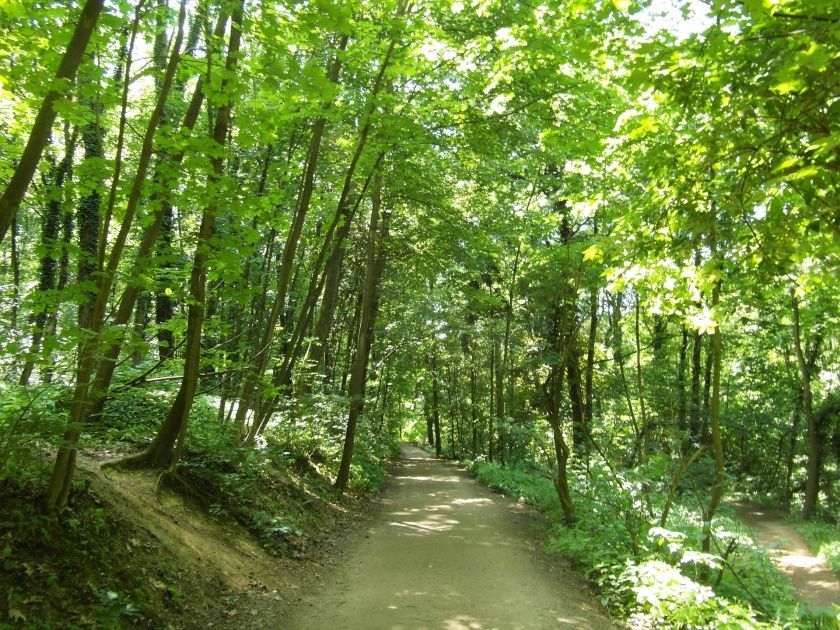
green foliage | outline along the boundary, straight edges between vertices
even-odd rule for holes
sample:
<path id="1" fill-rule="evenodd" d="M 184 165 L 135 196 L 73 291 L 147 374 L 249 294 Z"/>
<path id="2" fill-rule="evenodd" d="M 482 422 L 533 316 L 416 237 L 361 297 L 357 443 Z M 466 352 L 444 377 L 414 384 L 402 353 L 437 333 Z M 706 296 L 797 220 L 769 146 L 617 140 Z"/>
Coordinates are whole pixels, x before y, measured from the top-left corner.
<path id="1" fill-rule="evenodd" d="M 797 522 L 793 525 L 801 535 L 812 552 L 817 555 L 836 573 L 840 576 L 840 526 L 815 520 L 808 522 Z"/>
<path id="2" fill-rule="evenodd" d="M 138 539 L 140 533 L 102 507 L 101 501 L 80 482 L 73 495 L 73 502 L 62 515 L 43 515 L 36 510 L 43 488 L 31 471 L 8 471 L 0 484 L 0 587 L 6 595 L 0 605 L 0 626 L 7 627 L 4 622 L 29 628 L 51 628 L 118 627 L 140 623 L 148 625 L 159 625 L 162 603 L 148 576 L 162 575 L 171 569 L 170 560 L 148 552 L 148 543 Z M 131 541 L 127 548 L 125 540 Z"/>
<path id="3" fill-rule="evenodd" d="M 537 464 L 522 464 L 512 468 L 502 468 L 495 464 L 480 460 L 475 460 L 470 467 L 476 478 L 493 489 L 507 495 L 521 499 L 556 520 L 560 520 L 562 515 L 560 511 L 556 493 L 553 483 L 544 470 Z"/>
<path id="4" fill-rule="evenodd" d="M 629 623 L 634 626 L 662 628 L 693 628 L 725 629 L 772 628 L 774 624 L 758 622 L 752 609 L 735 604 L 715 595 L 713 590 L 685 576 L 678 568 L 660 560 L 647 560 L 639 564 L 628 562 L 627 567 L 611 584 L 613 588 L 633 594 L 634 603 Z"/>
<path id="5" fill-rule="evenodd" d="M 702 530 L 697 510 L 689 507 L 693 501 L 687 496 L 675 505 L 667 530 L 654 525 L 666 496 L 656 489 L 652 472 L 666 465 L 655 457 L 648 465 L 616 475 L 599 466 L 591 465 L 589 476 L 582 471 L 576 476 L 575 493 L 578 519 L 572 527 L 564 525 L 557 495 L 547 470 L 536 464 L 510 469 L 479 460 L 471 465 L 478 479 L 506 495 L 522 498 L 555 523 L 548 549 L 572 560 L 599 586 L 602 602 L 621 617 L 630 619 L 634 627 L 680 628 L 685 627 L 734 628 L 770 627 L 782 620 L 819 626 L 819 621 L 801 620 L 787 583 L 763 550 L 756 548 L 728 508 L 716 519 L 714 554 L 700 553 Z"/>
<path id="6" fill-rule="evenodd" d="M 471 458 L 476 475 L 497 490 L 522 498 L 559 523 L 562 515 L 552 478 L 566 439 L 576 524 L 556 527 L 553 544 L 600 584 L 605 601 L 626 616 L 661 626 L 768 623 L 794 620 L 790 595 L 766 557 L 752 548 L 725 507 L 715 516 L 712 554 L 702 554 L 700 516 L 718 483 L 797 507 L 815 458 L 829 500 L 840 478 L 840 421 L 823 405 L 836 389 L 840 323 L 837 306 L 840 109 L 840 32 L 836 2 L 821 0 L 676 2 L 432 2 L 427 3 L 361 2 L 319 2 L 247 3 L 236 75 L 223 68 L 225 39 L 205 41 L 221 4 L 187 2 L 187 50 L 155 138 L 147 181 L 130 182 L 146 149 L 140 142 L 161 81 L 145 52 L 171 44 L 177 8 L 144 6 L 127 85 L 122 85 L 136 2 L 108 3 L 74 82 L 67 83 L 43 158 L 0 257 L 0 474 L 24 484 L 40 484 L 67 428 L 84 430 L 81 447 L 119 451 L 144 447 L 173 407 L 190 311 L 202 311 L 200 377 L 179 467 L 187 486 L 215 516 L 245 525 L 274 553 L 300 553 L 327 513 L 348 419 L 347 380 L 359 335 L 358 305 L 367 266 L 365 220 L 371 210 L 370 184 L 381 176 L 383 211 L 392 216 L 379 253 L 387 270 L 377 293 L 365 403 L 350 469 L 352 490 L 377 491 L 399 438 L 426 441 L 426 417 L 439 418 L 444 454 Z M 0 186 L 8 184 L 73 26 L 79 2 L 0 2 Z M 102 332 L 78 328 L 78 306 L 109 274 L 98 268 L 85 282 L 76 277 L 82 257 L 73 223 L 81 195 L 101 191 L 100 219 L 113 212 L 102 254 L 108 259 L 132 189 L 140 191 L 136 220 L 119 231 L 128 239 L 109 288 Z M 306 366 L 309 340 L 294 346 L 293 330 L 312 335 L 316 314 L 331 312 L 324 287 L 307 296 L 318 281 L 329 223 L 344 188 L 353 207 L 322 364 Z M 120 344 L 116 377 L 103 413 L 84 427 L 66 425 L 84 342 Z M 242 379 L 259 361 L 262 402 L 276 394 L 282 400 L 254 448 L 240 446 L 224 418 L 244 390 Z M 96 122 L 103 134 L 103 156 L 81 163 L 77 129 Z M 178 128 L 200 72 L 206 98 L 193 131 Z M 165 204 L 171 211 L 147 261 L 135 261 L 135 252 Z M 836 568 L 835 534 L 816 523 L 802 530 Z M 219 120 L 218 105 L 235 105 L 224 146 L 207 137 L 204 121 Z M 194 304 L 191 251 L 207 252 L 204 304 Z M 106 583 L 90 593 L 102 610 L 122 615 L 123 595 Z M 796 333 L 813 365 L 806 379 L 793 352 L 792 297 L 802 306 Z M 177 357 L 157 364 L 158 330 L 171 331 Z M 215 233 L 207 244 L 198 237 L 204 208 L 215 211 Z M 288 285 L 274 307 L 279 265 L 292 252 Z M 113 326 L 121 296 L 135 284 L 143 291 Z M 66 151 L 70 168 L 63 183 L 50 180 Z M 819 421 L 808 426 L 804 387 L 808 386 Z M 17 387 L 24 362 L 34 362 L 29 387 Z M 713 369 L 712 336 L 722 342 L 721 370 Z M 276 378 L 286 362 L 297 361 L 287 384 Z M 707 450 L 683 472 L 680 466 L 702 443 Z M 216 158 L 225 160 L 220 181 L 209 174 Z M 289 230 L 296 215 L 303 220 L 299 241 Z M 120 141 L 122 88 L 129 99 Z M 85 520 L 73 515 L 64 526 L 81 527 Z"/>

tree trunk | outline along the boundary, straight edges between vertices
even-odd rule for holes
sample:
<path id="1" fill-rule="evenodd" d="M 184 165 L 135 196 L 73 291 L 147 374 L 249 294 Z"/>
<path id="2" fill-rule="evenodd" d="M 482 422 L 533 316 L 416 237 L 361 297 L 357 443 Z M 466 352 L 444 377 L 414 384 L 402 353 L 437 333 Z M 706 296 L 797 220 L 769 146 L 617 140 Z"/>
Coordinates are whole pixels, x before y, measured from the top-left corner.
<path id="1" fill-rule="evenodd" d="M 125 465 L 146 464 L 168 468 L 173 473 L 183 447 L 189 415 L 197 387 L 200 364 L 202 330 L 204 319 L 206 291 L 206 276 L 212 239 L 215 229 L 215 221 L 219 203 L 218 193 L 214 192 L 203 210 L 189 283 L 190 305 L 188 309 L 184 369 L 179 390 L 173 405 L 150 445 L 140 454 L 128 457 L 120 462 Z M 223 94 L 230 90 L 230 83 L 235 74 L 239 53 L 244 0 L 240 0 L 235 6 L 231 15 L 231 25 L 228 49 L 225 65 L 225 75 L 220 89 Z M 230 96 L 217 110 L 211 138 L 218 149 L 225 147 L 234 99 Z M 209 188 L 213 189 L 217 187 L 222 175 L 224 156 L 220 152 L 211 159 L 212 170 L 209 176 Z"/>
<path id="2" fill-rule="evenodd" d="M 309 210 L 313 193 L 322 140 L 327 121 L 326 116 L 322 115 L 315 121 L 307 155 L 306 165 L 292 223 L 285 242 L 278 272 L 274 301 L 268 318 L 259 337 L 259 343 L 252 358 L 252 367 L 246 372 L 235 419 L 237 439 L 241 438 L 247 414 L 250 409 L 257 409 L 261 402 L 259 383 L 266 371 L 270 358 L 277 322 L 285 307 L 297 249 L 305 220 Z M 339 46 L 328 70 L 328 81 L 337 85 L 341 66 L 340 54 L 346 47 L 348 36 L 342 36 Z M 348 203 L 349 183 L 352 179 L 361 149 L 357 153 L 345 178 L 345 185 L 336 216 L 341 215 L 341 206 Z M 252 429 L 259 425 L 259 414 L 255 412 Z M 328 104 L 323 108 L 326 115 L 332 104 Z"/>
<path id="3" fill-rule="evenodd" d="M 711 388 L 709 414 L 710 439 L 714 458 L 714 467 L 715 473 L 708 503 L 703 513 L 703 529 L 702 552 L 711 553 L 712 521 L 724 494 L 725 476 L 725 469 L 724 450 L 720 426 L 721 333 L 719 321 L 713 333 L 711 346 L 712 358 Z M 713 223 L 709 237 L 709 247 L 712 259 L 717 260 L 717 237 L 716 228 Z M 716 309 L 720 300 L 720 293 L 721 281 L 717 281 L 712 291 L 712 310 Z M 714 203 L 712 209 L 713 221 L 717 221 Z"/>
<path id="4" fill-rule="evenodd" d="M 495 387 L 496 381 L 495 377 L 497 345 L 495 342 L 491 347 L 489 370 L 489 411 L 488 416 L 489 420 L 488 437 L 488 461 L 494 462 L 494 434 L 495 430 L 494 426 L 495 406 Z"/>
<path id="5" fill-rule="evenodd" d="M 83 297 L 78 310 L 78 324 L 80 329 L 85 330 L 92 329 L 94 303 L 96 299 L 96 275 L 99 271 L 98 254 L 100 209 L 101 199 L 99 190 L 100 182 L 93 182 L 88 193 L 81 198 L 77 214 L 78 238 L 79 250 L 78 259 L 77 282 L 82 287 Z M 100 122 L 102 111 L 100 104 L 88 103 L 92 118 L 82 130 L 82 139 L 85 150 L 85 161 L 100 160 L 104 157 L 103 143 L 104 135 Z"/>
<path id="6" fill-rule="evenodd" d="M 597 338 L 598 316 L 598 299 L 599 289 L 595 286 L 590 292 L 589 315 L 589 328 L 587 340 L 587 346 L 584 385 L 584 400 L 583 419 L 585 432 L 588 433 L 593 421 L 593 405 L 594 393 L 593 388 L 595 356 L 595 347 Z M 588 456 L 588 447 L 586 451 Z"/>
<path id="7" fill-rule="evenodd" d="M 432 414 L 434 433 L 434 441 L 436 456 L 440 457 L 442 453 L 441 434 L 440 411 L 439 380 L 437 370 L 437 359 L 435 350 L 432 356 L 431 364 L 432 378 Z"/>
<path id="8" fill-rule="evenodd" d="M 687 359 L 689 340 L 689 334 L 687 328 L 683 327 L 681 333 L 681 340 L 677 378 L 678 398 L 677 424 L 678 436 L 678 442 L 681 453 L 685 456 L 689 451 L 690 440 L 687 437 L 689 431 L 689 427 L 687 413 L 687 402 L 686 373 L 688 360 Z"/>
<path id="9" fill-rule="evenodd" d="M 11 303 L 11 312 L 10 316 L 11 324 L 11 330 L 16 332 L 19 306 L 20 302 L 20 260 L 18 244 L 18 224 L 16 218 L 12 221 L 12 231 L 10 247 L 10 253 L 13 284 L 13 291 Z"/>
<path id="10" fill-rule="evenodd" d="M 641 360 L 640 317 L 640 305 L 638 296 L 637 294 L 635 301 L 634 335 L 635 345 L 636 381 L 637 396 L 639 400 L 640 418 L 641 423 L 639 436 L 637 446 L 639 454 L 637 459 L 641 465 L 647 460 L 647 456 L 649 452 L 649 424 L 647 415 L 646 404 L 643 388 Z"/>
<path id="11" fill-rule="evenodd" d="M 62 161 L 51 168 L 49 179 L 51 187 L 49 192 L 46 210 L 42 222 L 41 244 L 45 251 L 39 262 L 39 282 L 37 290 L 45 299 L 45 303 L 36 308 L 33 319 L 32 338 L 26 361 L 19 377 L 19 383 L 22 387 L 28 385 L 42 341 L 45 335 L 49 314 L 52 308 L 57 308 L 58 296 L 47 296 L 56 289 L 59 254 L 59 233 L 62 221 L 62 201 L 64 193 L 64 182 L 71 169 L 77 136 L 76 130 L 71 134 L 66 135 L 65 150 Z"/>
<path id="12" fill-rule="evenodd" d="M 129 322 L 136 301 L 143 287 L 142 280 L 153 261 L 154 248 L 163 223 L 166 219 L 164 203 L 158 203 L 153 211 L 152 222 L 144 230 L 132 267 L 132 273 L 128 280 L 119 301 L 113 322 L 113 326 L 124 326 Z M 87 420 L 101 413 L 123 343 L 123 339 L 121 335 L 104 350 L 96 368 L 96 374 L 90 389 L 88 408 L 86 412 Z M 204 82 L 202 76 L 197 82 L 179 132 L 182 137 L 191 134 L 199 116 L 204 98 L 203 88 Z M 152 201 L 164 202 L 170 196 L 177 183 L 174 178 L 161 178 L 157 183 L 159 187 Z M 213 37 L 219 38 L 223 36 L 228 15 L 222 12 L 219 16 Z M 183 160 L 184 150 L 174 155 L 168 157 L 169 169 L 176 170 Z M 165 98 L 166 94 L 159 93 L 159 98 Z M 172 54 L 178 53 L 176 48 Z"/>
<path id="13" fill-rule="evenodd" d="M 344 256 L 346 248 L 344 244 L 349 235 L 351 225 L 350 221 L 346 221 L 339 229 L 336 236 L 337 240 L 341 244 L 332 254 L 327 262 L 325 274 L 326 276 L 319 314 L 314 333 L 315 339 L 310 347 L 309 358 L 313 365 L 313 369 L 325 371 L 325 366 L 329 360 L 328 354 L 328 342 L 333 323 L 338 296 Z"/>
<path id="14" fill-rule="evenodd" d="M 381 174 L 376 173 L 371 198 L 371 213 L 367 251 L 365 280 L 362 301 L 362 306 L 356 348 L 356 355 L 350 378 L 349 388 L 350 406 L 341 460 L 335 486 L 339 493 L 343 493 L 348 485 L 355 440 L 357 421 L 363 410 L 368 354 L 370 349 L 369 338 L 375 316 L 375 297 L 381 271 L 377 263 L 379 243 L 379 219 L 381 204 L 381 195 L 382 181 Z"/>
<path id="15" fill-rule="evenodd" d="M 87 0 L 83 7 L 66 50 L 58 68 L 51 89 L 42 102 L 37 114 L 26 145 L 15 170 L 0 200 L 0 243 L 3 240 L 16 214 L 20 204 L 32 180 L 43 150 L 49 139 L 51 128 L 56 116 L 54 105 L 65 93 L 83 59 L 86 48 L 104 4 L 104 0 Z"/>
<path id="16" fill-rule="evenodd" d="M 818 504 L 820 446 L 811 390 L 812 370 L 806 357 L 802 337 L 799 302 L 794 290 L 791 290 L 791 300 L 793 319 L 793 328 L 792 332 L 794 348 L 800 373 L 802 400 L 802 412 L 806 421 L 807 435 L 807 453 L 805 494 L 802 515 L 805 520 L 809 519 L 813 516 Z"/>

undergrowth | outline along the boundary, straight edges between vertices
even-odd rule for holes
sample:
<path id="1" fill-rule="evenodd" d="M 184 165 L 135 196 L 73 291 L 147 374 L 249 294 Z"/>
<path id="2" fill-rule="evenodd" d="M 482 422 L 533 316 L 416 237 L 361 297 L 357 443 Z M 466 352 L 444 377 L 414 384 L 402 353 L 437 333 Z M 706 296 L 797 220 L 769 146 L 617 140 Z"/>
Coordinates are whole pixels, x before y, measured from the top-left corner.
<path id="1" fill-rule="evenodd" d="M 653 458 L 645 466 L 626 471 L 612 471 L 594 466 L 589 471 L 577 470 L 573 482 L 577 519 L 573 526 L 566 526 L 549 470 L 534 462 L 510 468 L 479 460 L 470 465 L 477 478 L 494 489 L 530 503 L 553 524 L 549 550 L 566 556 L 598 586 L 603 604 L 616 616 L 626 620 L 632 628 L 836 628 L 836 620 L 829 616 L 815 616 L 804 612 L 795 602 L 789 582 L 775 568 L 765 551 L 755 546 L 729 506 L 722 506 L 714 522 L 714 543 L 711 554 L 701 553 L 702 528 L 700 506 L 690 489 L 674 502 L 665 526 L 660 526 L 662 507 L 666 503 L 669 487 L 652 479 L 671 480 L 664 458 Z"/>
<path id="2" fill-rule="evenodd" d="M 187 612 L 176 566 L 160 555 L 160 546 L 134 524 L 123 520 L 77 479 L 67 509 L 57 516 L 42 515 L 38 508 L 67 418 L 70 389 L 57 383 L 40 390 L 5 387 L 0 406 L 0 627 L 63 628 L 139 626 L 144 627 L 170 627 L 170 621 Z M 221 523 L 237 523 L 249 530 L 269 553 L 300 558 L 333 528 L 350 503 L 381 488 L 386 461 L 396 453 L 393 441 L 374 437 L 365 417 L 360 420 L 348 498 L 340 502 L 330 482 L 337 470 L 346 416 L 346 398 L 317 395 L 284 410 L 253 449 L 237 446 L 230 423 L 219 423 L 216 398 L 198 395 L 191 412 L 188 436 L 177 471 L 185 491 Z M 110 398 L 97 422 L 85 428 L 81 451 L 111 458 L 138 451 L 149 443 L 173 402 L 177 382 L 154 388 L 131 388 Z M 191 581 L 189 599 L 195 602 L 202 578 Z M 176 621 L 171 627 L 189 626 Z"/>
<path id="3" fill-rule="evenodd" d="M 153 550 L 153 543 L 143 532 L 108 510 L 83 482 L 77 482 L 70 504 L 60 516 L 41 514 L 38 509 L 38 501 L 43 491 L 42 470 L 29 469 L 27 474 L 6 474 L 0 484 L 0 590 L 4 594 L 0 606 L 1 627 L 23 627 L 35 629 L 138 626 L 163 628 L 166 619 L 185 613 L 177 586 L 178 570 L 173 563 Z"/>
<path id="4" fill-rule="evenodd" d="M 794 527 L 802 536 L 811 551 L 819 557 L 836 573 L 840 576 L 840 526 L 821 521 L 813 521 L 803 522 L 794 522 Z"/>

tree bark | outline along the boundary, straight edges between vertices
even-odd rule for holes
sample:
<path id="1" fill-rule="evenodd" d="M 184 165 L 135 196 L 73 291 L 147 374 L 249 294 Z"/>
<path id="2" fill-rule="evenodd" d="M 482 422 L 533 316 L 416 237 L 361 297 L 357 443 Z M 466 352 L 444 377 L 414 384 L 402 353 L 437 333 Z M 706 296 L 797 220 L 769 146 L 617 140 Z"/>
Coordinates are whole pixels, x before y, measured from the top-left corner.
<path id="1" fill-rule="evenodd" d="M 791 290 L 791 302 L 793 318 L 793 326 L 792 333 L 794 349 L 800 373 L 802 400 L 802 412 L 806 422 L 807 434 L 807 454 L 805 494 L 802 515 L 805 520 L 812 518 L 817 508 L 819 488 L 820 448 L 816 418 L 814 413 L 811 383 L 813 375 L 811 367 L 805 353 L 801 325 L 799 300 L 794 290 Z"/>
<path id="2" fill-rule="evenodd" d="M 55 75 L 52 88 L 42 102 L 31 130 L 29 138 L 15 170 L 0 200 L 0 243 L 3 240 L 16 215 L 21 202 L 32 180 L 43 150 L 49 139 L 51 128 L 56 116 L 55 104 L 65 93 L 69 83 L 73 81 L 77 70 L 82 61 L 88 43 L 104 5 L 104 0 L 87 0 L 76 23 L 73 34 Z"/>
<path id="3" fill-rule="evenodd" d="M 367 251 L 365 280 L 362 301 L 362 307 L 356 347 L 356 355 L 350 378 L 349 388 L 350 406 L 341 460 L 335 486 L 339 493 L 343 493 L 348 485 L 355 440 L 357 421 L 363 410 L 368 356 L 370 348 L 369 339 L 375 316 L 375 297 L 380 279 L 381 270 L 377 264 L 379 241 L 379 220 L 381 205 L 382 176 L 376 173 L 371 198 L 371 213 Z"/>
<path id="4" fill-rule="evenodd" d="M 718 321 L 713 334 L 711 345 L 712 361 L 711 384 L 709 415 L 710 440 L 713 453 L 715 474 L 710 493 L 709 501 L 703 512 L 703 529 L 702 552 L 711 553 L 712 521 L 725 492 L 725 468 L 724 449 L 720 426 L 720 401 L 721 353 L 721 327 Z M 717 260 L 718 250 L 716 226 L 714 222 L 709 235 L 709 247 L 712 259 Z M 714 312 L 720 301 L 721 280 L 715 283 L 713 288 L 711 305 Z M 712 208 L 712 218 L 713 222 L 717 221 L 714 202 Z"/>
<path id="5" fill-rule="evenodd" d="M 64 193 L 64 182 L 71 169 L 77 136 L 76 130 L 66 136 L 64 155 L 60 163 L 54 164 L 50 171 L 50 189 L 44 217 L 42 221 L 41 243 L 45 251 L 39 262 L 39 281 L 37 291 L 45 302 L 36 308 L 33 319 L 32 337 L 27 357 L 19 378 L 19 385 L 24 386 L 28 385 L 42 341 L 45 335 L 49 314 L 52 308 L 57 307 L 58 296 L 49 294 L 56 289 L 58 279 L 59 235 L 62 219 L 62 201 Z"/>
<path id="6" fill-rule="evenodd" d="M 205 313 L 206 279 L 212 238 L 215 232 L 216 215 L 219 207 L 218 192 L 212 191 L 210 201 L 203 211 L 189 284 L 190 304 L 188 311 L 183 375 L 178 393 L 170 411 L 150 445 L 136 460 L 163 467 L 168 466 L 170 474 L 174 473 L 184 445 L 189 416 L 196 392 L 200 371 L 201 339 Z M 239 56 L 245 0 L 239 0 L 232 10 L 229 42 L 225 65 L 225 75 L 222 80 L 221 92 L 228 96 L 217 109 L 212 135 L 213 142 L 221 150 L 226 144 L 234 99 L 228 92 L 235 74 Z M 212 171 L 209 176 L 209 188 L 214 189 L 219 185 L 223 172 L 224 157 L 218 153 L 211 160 Z"/>
<path id="7" fill-rule="evenodd" d="M 440 457 L 442 453 L 441 433 L 440 412 L 440 406 L 439 383 L 437 368 L 436 349 L 433 353 L 431 361 L 432 383 L 432 415 L 434 434 L 434 441 L 436 456 Z"/>
<path id="8" fill-rule="evenodd" d="M 678 442 L 681 453 L 685 456 L 689 451 L 690 445 L 690 441 L 687 436 L 689 431 L 689 427 L 687 414 L 688 400 L 686 384 L 686 373 L 688 361 L 687 357 L 688 353 L 689 335 L 687 328 L 683 327 L 681 333 L 681 340 L 677 378 L 678 398 L 677 424 L 678 436 Z"/>
<path id="9" fill-rule="evenodd" d="M 166 216 L 165 200 L 171 195 L 176 183 L 174 178 L 163 178 L 158 182 L 160 189 L 155 193 L 153 206 L 152 223 L 145 228 L 132 266 L 132 273 L 127 282 L 119 301 L 113 322 L 113 326 L 125 326 L 129 321 L 136 302 L 142 290 L 142 278 L 153 262 L 154 247 Z M 123 338 L 121 335 L 107 347 L 97 363 L 95 376 L 88 395 L 88 408 L 86 412 L 86 420 L 99 415 L 103 409 L 105 397 L 113 377 L 119 355 L 123 345 Z M 182 137 L 191 134 L 199 116 L 204 98 L 204 80 L 201 76 L 197 82 L 181 126 L 180 133 Z M 214 37 L 222 38 L 227 20 L 227 14 L 221 13 L 215 28 Z M 184 150 L 168 158 L 169 168 L 175 169 L 183 162 Z"/>
<path id="10" fill-rule="evenodd" d="M 327 121 L 326 114 L 332 105 L 328 103 L 324 107 L 324 114 L 315 121 L 307 155 L 306 165 L 292 223 L 289 229 L 283 249 L 278 274 L 274 300 L 267 321 L 263 326 L 258 345 L 253 354 L 250 367 L 245 376 L 235 419 L 237 439 L 241 438 L 248 410 L 254 409 L 253 426 L 260 424 L 258 409 L 261 403 L 261 396 L 259 384 L 268 366 L 275 334 L 276 324 L 286 305 L 286 301 L 296 253 L 305 220 L 309 210 L 313 193 L 322 140 Z M 349 37 L 343 36 L 328 70 L 328 81 L 337 85 L 341 66 L 340 54 L 346 47 Z M 352 180 L 357 158 L 351 165 L 352 169 L 347 174 L 346 179 Z M 348 186 L 345 184 L 345 192 L 339 204 L 347 203 Z"/>

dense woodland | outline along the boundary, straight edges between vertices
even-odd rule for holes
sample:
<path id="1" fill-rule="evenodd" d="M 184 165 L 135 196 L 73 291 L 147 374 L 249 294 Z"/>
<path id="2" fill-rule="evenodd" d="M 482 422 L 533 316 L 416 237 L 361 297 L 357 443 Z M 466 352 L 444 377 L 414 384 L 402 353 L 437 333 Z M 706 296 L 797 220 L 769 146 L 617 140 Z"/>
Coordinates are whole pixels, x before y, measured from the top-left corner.
<path id="1" fill-rule="evenodd" d="M 188 493 L 226 493 L 229 505 L 215 516 L 243 522 L 268 543 L 290 533 L 264 512 L 233 509 L 266 469 L 288 467 L 325 480 L 324 493 L 373 491 L 402 440 L 426 443 L 440 456 L 471 461 L 479 476 L 542 507 L 555 524 L 554 545 L 594 581 L 615 617 L 655 627 L 751 627 L 819 623 L 800 607 L 766 557 L 745 541 L 727 502 L 744 497 L 784 508 L 840 549 L 840 401 L 838 282 L 840 255 L 840 6 L 832 0 L 713 0 L 679 3 L 615 0 L 10 0 L 0 5 L 0 460 L 4 501 L 26 505 L 0 522 L 0 555 L 11 584 L 24 574 L 14 557 L 29 522 L 72 537 L 85 488 L 75 471 L 85 452 L 111 452 L 110 468 L 160 468 L 163 481 Z M 25 621 L 24 596 L 10 591 L 0 604 L 11 622 Z"/>

